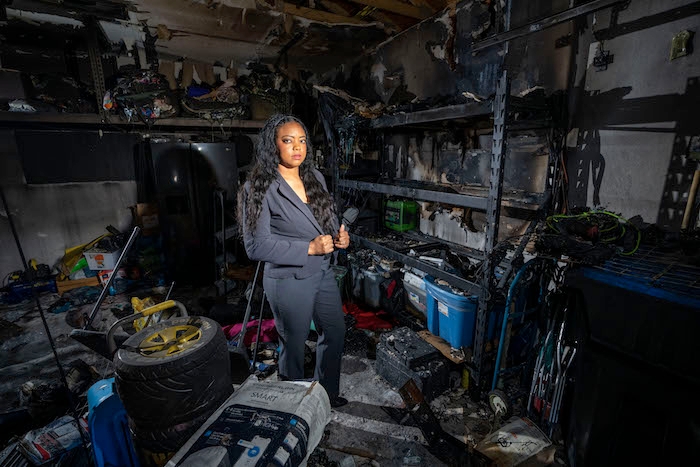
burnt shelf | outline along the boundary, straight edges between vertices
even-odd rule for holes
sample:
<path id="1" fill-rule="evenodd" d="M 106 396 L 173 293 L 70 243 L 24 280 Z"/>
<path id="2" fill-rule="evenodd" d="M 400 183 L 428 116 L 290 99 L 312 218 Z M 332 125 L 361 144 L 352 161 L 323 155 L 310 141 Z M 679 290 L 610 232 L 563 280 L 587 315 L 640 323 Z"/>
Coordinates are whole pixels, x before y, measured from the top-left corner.
<path id="1" fill-rule="evenodd" d="M 263 127 L 265 121 L 255 120 L 226 119 L 219 121 L 210 121 L 198 118 L 181 117 L 158 120 L 149 125 L 139 122 L 129 122 L 121 120 L 116 116 L 104 121 L 99 114 L 80 114 L 66 113 L 18 112 L 0 111 L 0 125 L 7 127 L 23 127 L 35 125 L 43 126 L 48 124 L 64 126 L 101 126 L 122 127 L 134 130 L 141 129 L 155 131 L 166 128 L 181 128 L 208 129 L 221 127 L 225 129 L 259 129 Z"/>
<path id="2" fill-rule="evenodd" d="M 383 115 L 370 121 L 370 129 L 378 129 L 421 124 L 464 118 L 468 118 L 484 116 L 488 116 L 492 114 L 492 100 L 483 100 L 483 101 L 460 104 L 434 108 L 412 112 L 401 112 L 393 114 Z"/>
<path id="3" fill-rule="evenodd" d="M 416 257 L 406 254 L 401 251 L 394 249 L 376 242 L 368 238 L 351 233 L 350 234 L 353 243 L 361 247 L 370 249 L 375 251 L 381 255 L 398 261 L 406 265 L 423 271 L 437 278 L 444 280 L 453 286 L 461 289 L 473 294 L 478 294 L 480 289 L 479 285 L 464 278 L 448 272 L 440 268 L 429 262 L 421 260 Z"/>
<path id="4" fill-rule="evenodd" d="M 341 179 L 337 181 L 339 187 L 362 190 L 389 195 L 393 195 L 407 198 L 442 203 L 449 205 L 471 208 L 479 210 L 485 210 L 487 206 L 488 188 L 483 186 L 465 185 L 450 185 L 411 180 L 401 180 L 397 179 L 383 183 L 375 183 L 357 180 Z M 503 190 L 501 206 L 506 207 L 533 210 L 538 210 L 544 199 L 544 193 L 535 193 L 518 190 Z"/>

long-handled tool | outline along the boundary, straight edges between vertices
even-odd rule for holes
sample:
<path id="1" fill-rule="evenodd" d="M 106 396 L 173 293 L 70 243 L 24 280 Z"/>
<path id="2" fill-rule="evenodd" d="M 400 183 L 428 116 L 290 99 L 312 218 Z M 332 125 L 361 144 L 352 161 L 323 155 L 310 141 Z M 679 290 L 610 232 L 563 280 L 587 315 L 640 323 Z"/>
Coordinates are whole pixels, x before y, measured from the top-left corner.
<path id="1" fill-rule="evenodd" d="M 562 374 L 562 380 L 556 391 L 552 406 L 550 420 L 550 424 L 555 425 L 558 421 L 559 414 L 563 397 L 564 390 L 566 386 L 566 376 L 575 356 L 577 351 L 576 347 L 569 347 L 567 346 L 563 355 L 564 363 Z M 566 359 L 567 355 L 567 351 L 569 356 L 568 360 Z"/>
<path id="2" fill-rule="evenodd" d="M 123 260 L 128 254 L 140 232 L 140 227 L 135 226 L 113 269 L 113 272 L 110 276 L 107 283 L 103 288 L 89 316 L 88 315 L 82 329 L 90 330 L 92 322 L 94 319 L 115 278 Z"/>
<path id="3" fill-rule="evenodd" d="M 240 332 L 231 340 L 238 342 L 238 348 L 240 348 L 245 334 L 250 317 L 252 308 L 252 302 L 258 277 L 262 262 L 260 260 L 257 264 L 256 269 L 251 287 L 250 293 L 248 297 L 246 309 Z"/>
<path id="4" fill-rule="evenodd" d="M 251 372 L 255 371 L 255 367 L 257 358 L 259 343 L 261 336 L 262 320 L 264 308 L 266 297 L 265 291 L 263 291 L 262 299 L 261 303 L 260 310 L 258 317 L 258 323 L 255 343 L 254 350 L 252 357 L 250 369 Z"/>
<path id="5" fill-rule="evenodd" d="M 86 315 L 82 329 L 73 329 L 70 334 L 70 337 L 101 355 L 111 359 L 106 343 L 104 332 L 94 330 L 91 325 L 97 314 L 102 303 L 108 292 L 120 266 L 123 260 L 127 255 L 139 234 L 140 228 L 135 226 L 115 265 L 113 272 L 110 276 L 108 281 L 103 288 L 89 315 Z"/>
<path id="6" fill-rule="evenodd" d="M 234 348 L 233 344 L 229 346 L 229 355 L 231 363 L 232 382 L 236 383 L 241 383 L 250 375 L 251 371 L 250 360 L 247 349 L 244 344 L 244 339 L 251 313 L 252 307 L 252 302 L 255 291 L 255 287 L 260 270 L 262 262 L 258 262 L 252 283 L 250 287 L 250 293 L 248 297 L 246 309 L 241 329 L 237 334 L 230 339 L 230 344 L 236 343 Z"/>
<path id="7" fill-rule="evenodd" d="M 529 414 L 532 407 L 533 401 L 538 393 L 543 379 L 544 360 L 547 346 L 552 336 L 552 330 L 550 329 L 547 334 L 538 355 L 533 372 L 533 377 L 529 396 L 527 410 Z"/>
<path id="8" fill-rule="evenodd" d="M 693 209 L 695 200 L 700 184 L 700 161 L 699 161 L 692 180 L 691 186 L 689 190 L 688 197 L 681 226 L 681 229 L 686 229 L 689 227 L 691 216 Z"/>

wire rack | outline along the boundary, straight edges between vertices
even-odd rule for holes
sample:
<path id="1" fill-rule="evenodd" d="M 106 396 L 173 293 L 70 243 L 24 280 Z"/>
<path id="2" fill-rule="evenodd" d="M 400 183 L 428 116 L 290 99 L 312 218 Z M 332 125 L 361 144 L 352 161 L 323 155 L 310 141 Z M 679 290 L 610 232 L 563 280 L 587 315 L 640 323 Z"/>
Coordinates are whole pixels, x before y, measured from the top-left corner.
<path id="1" fill-rule="evenodd" d="M 603 265 L 595 266 L 595 269 L 601 270 L 638 283 L 642 286 L 659 289 L 672 294 L 685 296 L 693 300 L 700 300 L 700 267 L 688 264 L 687 258 L 680 252 L 669 253 L 653 247 L 641 247 L 633 256 L 617 256 L 607 261 Z"/>

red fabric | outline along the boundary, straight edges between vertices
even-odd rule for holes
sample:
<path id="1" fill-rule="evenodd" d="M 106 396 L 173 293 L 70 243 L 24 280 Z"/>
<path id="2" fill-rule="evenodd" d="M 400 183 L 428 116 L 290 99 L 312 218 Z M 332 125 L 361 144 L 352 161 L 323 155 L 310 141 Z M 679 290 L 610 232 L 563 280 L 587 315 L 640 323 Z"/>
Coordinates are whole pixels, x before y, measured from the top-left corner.
<path id="1" fill-rule="evenodd" d="M 261 338 L 261 342 L 277 342 L 278 336 L 274 323 L 274 319 L 262 320 Z M 247 329 L 244 336 L 243 341 L 244 346 L 249 346 L 256 341 L 257 327 L 258 320 L 253 320 L 248 322 Z M 225 326 L 223 330 L 226 336 L 229 340 L 235 337 L 240 331 L 242 327 L 242 323 L 237 323 L 237 324 Z"/>
<path id="2" fill-rule="evenodd" d="M 383 311 L 376 312 L 363 310 L 356 304 L 352 303 L 343 304 L 343 310 L 345 314 L 348 314 L 354 317 L 356 321 L 355 327 L 359 329 L 378 330 L 388 330 L 393 328 L 393 324 L 390 321 L 390 317 Z"/>
<path id="3" fill-rule="evenodd" d="M 388 286 L 387 289 L 387 297 L 390 298 L 391 298 L 395 289 L 397 284 L 396 280 L 392 280 Z"/>

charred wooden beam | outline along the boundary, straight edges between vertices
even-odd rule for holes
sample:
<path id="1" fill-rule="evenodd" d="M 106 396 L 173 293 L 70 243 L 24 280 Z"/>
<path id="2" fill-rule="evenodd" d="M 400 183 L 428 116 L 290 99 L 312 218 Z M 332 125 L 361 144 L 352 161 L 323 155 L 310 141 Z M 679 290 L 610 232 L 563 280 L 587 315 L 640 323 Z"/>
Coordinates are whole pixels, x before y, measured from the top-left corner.
<path id="1" fill-rule="evenodd" d="M 356 3 L 373 7 L 382 10 L 421 20 L 425 19 L 431 16 L 432 12 L 430 9 L 423 7 L 419 7 L 392 0 L 350 0 Z"/>
<path id="2" fill-rule="evenodd" d="M 358 17 L 350 16 L 346 16 L 334 13 L 299 6 L 285 2 L 283 5 L 283 9 L 284 13 L 293 15 L 316 21 L 332 24 L 368 24 L 368 22 Z"/>

